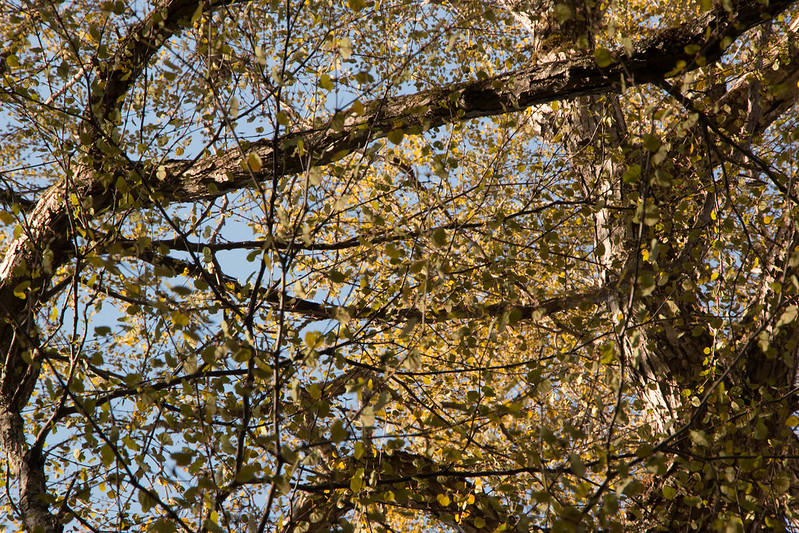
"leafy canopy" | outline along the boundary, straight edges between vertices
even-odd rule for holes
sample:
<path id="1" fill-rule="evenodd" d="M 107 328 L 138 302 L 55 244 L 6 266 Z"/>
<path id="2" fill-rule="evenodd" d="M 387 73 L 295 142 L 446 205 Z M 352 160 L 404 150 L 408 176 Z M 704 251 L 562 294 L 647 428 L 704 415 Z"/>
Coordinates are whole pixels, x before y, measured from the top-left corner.
<path id="1" fill-rule="evenodd" d="M 796 145 L 797 51 L 795 2 L 546 2 L 258 1 L 7 2 L 0 9 L 0 132 L 1 312 L 0 443 L 4 451 L 1 505 L 9 527 L 103 531 L 424 531 L 716 529 L 758 531 L 795 524 L 797 316 Z"/>

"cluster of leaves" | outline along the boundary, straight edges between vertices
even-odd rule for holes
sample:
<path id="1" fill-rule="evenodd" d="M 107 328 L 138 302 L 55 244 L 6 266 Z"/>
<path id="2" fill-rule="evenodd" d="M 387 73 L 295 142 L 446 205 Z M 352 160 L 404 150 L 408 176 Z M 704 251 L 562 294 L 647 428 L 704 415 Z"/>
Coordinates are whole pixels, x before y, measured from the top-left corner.
<path id="1" fill-rule="evenodd" d="M 726 52 L 706 66 L 702 44 L 683 47 L 690 58 L 662 70 L 659 85 L 641 86 L 630 72 L 619 84 L 528 100 L 515 86 L 545 53 L 504 3 L 368 1 L 241 2 L 170 0 L 148 3 L 120 1 L 43 3 L 0 12 L 2 43 L 0 234 L 4 349 L 23 358 L 4 360 L 1 414 L 21 415 L 25 438 L 3 437 L 6 472 L 0 504 L 10 526 L 34 527 L 14 445 L 40 450 L 48 484 L 39 498 L 59 523 L 92 530 L 319 531 L 370 528 L 383 531 L 617 529 L 692 524 L 695 528 L 774 527 L 793 519 L 796 338 L 795 144 L 796 51 L 789 38 L 797 15 L 786 12 L 758 35 L 722 42 Z M 663 31 L 709 16 L 735 18 L 720 5 L 634 2 L 600 5 L 546 4 L 562 23 L 592 10 L 604 9 L 604 23 L 562 56 L 612 69 Z M 25 402 L 6 392 L 18 367 L 40 372 Z M 749 76 L 757 79 L 743 100 L 732 90 Z M 651 376 L 652 353 L 675 358 Z M 753 349 L 784 366 L 763 366 L 748 358 Z M 598 236 L 604 223 L 624 236 L 613 243 Z M 680 398 L 666 416 L 652 397 Z M 594 112 L 593 133 L 587 136 L 581 104 Z M 589 101 L 554 101 L 601 91 Z M 770 458 L 757 448 L 767 440 L 774 449 Z"/>

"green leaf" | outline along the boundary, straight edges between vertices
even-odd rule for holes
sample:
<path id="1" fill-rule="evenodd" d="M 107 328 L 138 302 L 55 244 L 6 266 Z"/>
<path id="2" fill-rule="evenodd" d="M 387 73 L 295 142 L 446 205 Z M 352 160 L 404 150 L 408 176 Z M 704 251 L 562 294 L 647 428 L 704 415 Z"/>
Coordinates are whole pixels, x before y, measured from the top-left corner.
<path id="1" fill-rule="evenodd" d="M 236 483 L 247 483 L 253 480 L 256 474 L 260 469 L 257 464 L 250 464 L 242 466 L 236 476 Z"/>
<path id="2" fill-rule="evenodd" d="M 662 143 L 660 139 L 657 135 L 649 134 L 644 134 L 642 138 L 645 149 L 653 153 L 658 151 Z"/>
<path id="3" fill-rule="evenodd" d="M 173 533 L 177 531 L 176 526 L 173 521 L 164 518 L 160 518 L 148 525 L 148 530 L 157 533 Z"/>
<path id="4" fill-rule="evenodd" d="M 350 490 L 354 493 L 359 493 L 363 486 L 364 468 L 358 468 L 355 473 L 350 480 Z"/>
<path id="5" fill-rule="evenodd" d="M 109 467 L 113 465 L 116 457 L 112 446 L 106 443 L 102 446 L 100 450 L 102 461 L 105 467 Z"/>
<path id="6" fill-rule="evenodd" d="M 615 358 L 615 349 L 613 343 L 604 343 L 600 348 L 600 364 L 610 364 L 614 362 Z"/>
<path id="7" fill-rule="evenodd" d="M 634 164 L 629 166 L 627 170 L 623 176 L 623 181 L 626 183 L 633 184 L 638 183 L 641 173 L 641 165 L 637 164 Z"/>
<path id="8" fill-rule="evenodd" d="M 262 161 L 259 155 L 255 152 L 251 152 L 248 157 L 247 163 L 250 171 L 256 172 L 260 171 L 262 167 Z"/>
<path id="9" fill-rule="evenodd" d="M 569 455 L 569 460 L 570 466 L 572 471 L 576 476 L 581 477 L 585 476 L 586 468 L 584 463 L 578 454 L 572 452 Z"/>
<path id="10" fill-rule="evenodd" d="M 639 272 L 638 279 L 638 284 L 641 296 L 644 297 L 651 295 L 654 291 L 656 286 L 654 278 L 652 273 L 648 270 L 643 270 Z"/>
<path id="11" fill-rule="evenodd" d="M 328 271 L 328 278 L 335 283 L 340 283 L 344 282 L 347 278 L 345 274 L 335 269 L 331 269 L 333 270 Z"/>
<path id="12" fill-rule="evenodd" d="M 553 10 L 559 22 L 562 23 L 566 22 L 573 18 L 573 12 L 571 6 L 567 4 L 563 3 L 558 3 L 554 5 Z"/>
<path id="13" fill-rule="evenodd" d="M 322 74 L 319 79 L 318 85 L 322 88 L 328 91 L 331 91 L 335 89 L 335 86 L 331 79 L 329 75 L 325 74 Z"/>
<path id="14" fill-rule="evenodd" d="M 702 49 L 702 46 L 698 44 L 692 44 L 690 45 L 686 45 L 684 49 L 686 54 L 691 55 L 692 55 L 698 52 Z"/>
<path id="15" fill-rule="evenodd" d="M 434 245 L 438 247 L 443 247 L 447 245 L 447 235 L 446 231 L 442 228 L 436 228 L 431 235 L 431 239 Z"/>
<path id="16" fill-rule="evenodd" d="M 788 306 L 784 312 L 781 315 L 777 323 L 777 327 L 779 327 L 793 322 L 797 318 L 797 314 L 799 314 L 799 308 L 793 304 Z"/>
<path id="17" fill-rule="evenodd" d="M 156 501 L 144 490 L 139 490 L 137 495 L 139 503 L 141 506 L 143 511 L 146 512 L 151 508 L 156 505 Z"/>
<path id="18" fill-rule="evenodd" d="M 370 427 L 374 425 L 375 421 L 375 417 L 374 408 L 371 406 L 367 406 L 362 409 L 361 413 L 360 418 L 361 423 L 366 427 Z"/>
<path id="19" fill-rule="evenodd" d="M 606 68 L 616 61 L 615 60 L 610 51 L 604 48 L 598 48 L 594 50 L 594 56 L 598 66 L 601 68 Z"/>
<path id="20" fill-rule="evenodd" d="M 654 226 L 660 219 L 659 209 L 656 204 L 648 203 L 647 204 L 644 211 L 644 224 L 648 226 Z"/>
<path id="21" fill-rule="evenodd" d="M 755 439 L 762 440 L 766 439 L 769 433 L 766 425 L 762 419 L 758 419 L 755 425 L 754 431 L 754 435 Z"/>
<path id="22" fill-rule="evenodd" d="M 692 441 L 695 445 L 702 447 L 708 447 L 710 444 L 708 440 L 704 431 L 698 430 L 690 430 L 689 434 Z"/>
<path id="23" fill-rule="evenodd" d="M 366 5 L 366 4 L 365 0 L 347 0 L 347 4 L 349 8 L 355 12 L 358 12 L 362 10 Z"/>
<path id="24" fill-rule="evenodd" d="M 789 474 L 785 471 L 780 471 L 776 473 L 773 479 L 772 485 L 774 489 L 777 494 L 782 494 L 787 493 L 790 488 L 791 484 L 791 478 Z"/>
<path id="25" fill-rule="evenodd" d="M 193 451 L 186 451 L 182 452 L 175 452 L 171 454 L 171 458 L 175 461 L 178 466 L 188 466 L 194 460 L 195 454 Z"/>
<path id="26" fill-rule="evenodd" d="M 387 135 L 388 140 L 395 145 L 399 145 L 402 141 L 404 137 L 404 131 L 401 129 L 395 129 L 390 131 Z"/>
<path id="27" fill-rule="evenodd" d="M 330 438 L 334 443 L 338 443 L 343 441 L 347 439 L 349 435 L 348 431 L 346 430 L 342 421 L 337 419 L 333 423 L 331 427 L 331 431 Z"/>
<path id="28" fill-rule="evenodd" d="M 187 327 L 190 321 L 190 317 L 186 315 L 177 310 L 172 313 L 172 320 L 173 324 L 179 327 Z"/>

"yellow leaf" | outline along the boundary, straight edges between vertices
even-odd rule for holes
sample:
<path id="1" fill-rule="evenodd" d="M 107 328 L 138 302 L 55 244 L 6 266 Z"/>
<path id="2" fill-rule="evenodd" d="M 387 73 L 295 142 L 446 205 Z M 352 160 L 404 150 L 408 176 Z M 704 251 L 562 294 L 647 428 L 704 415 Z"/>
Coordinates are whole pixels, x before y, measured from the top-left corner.
<path id="1" fill-rule="evenodd" d="M 253 152 L 248 155 L 248 165 L 250 170 L 254 172 L 260 171 L 262 167 L 262 161 L 260 157 L 257 153 Z"/>

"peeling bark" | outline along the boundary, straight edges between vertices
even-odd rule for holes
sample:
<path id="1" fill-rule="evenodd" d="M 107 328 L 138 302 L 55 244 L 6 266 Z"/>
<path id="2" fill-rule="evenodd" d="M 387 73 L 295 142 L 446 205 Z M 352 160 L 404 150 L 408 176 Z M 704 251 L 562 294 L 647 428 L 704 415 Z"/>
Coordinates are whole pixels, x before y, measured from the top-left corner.
<path id="1" fill-rule="evenodd" d="M 659 271 L 670 273 L 670 284 L 643 292 L 636 280 L 658 274 L 641 258 L 640 249 L 659 237 L 654 229 L 641 221 L 633 222 L 604 208 L 595 214 L 596 245 L 605 283 L 615 279 L 631 279 L 631 284 L 607 295 L 608 310 L 616 323 L 617 340 L 622 364 L 622 377 L 642 400 L 653 431 L 674 440 L 668 449 L 677 459 L 670 474 L 648 489 L 648 502 L 644 507 L 658 511 L 647 517 L 637 516 L 641 528 L 651 530 L 684 528 L 693 523 L 694 527 L 709 528 L 715 519 L 739 517 L 750 531 L 763 531 L 785 520 L 778 504 L 762 506 L 769 515 L 753 518 L 723 492 L 722 482 L 682 480 L 688 487 L 687 493 L 704 499 L 706 511 L 697 511 L 678 500 L 670 501 L 662 497 L 662 487 L 686 465 L 678 461 L 707 452 L 701 436 L 687 435 L 704 416 L 706 405 L 690 406 L 680 392 L 703 388 L 706 351 L 715 341 L 705 329 L 695 331 L 701 314 L 694 300 L 675 293 L 681 280 L 694 280 L 696 253 L 703 254 L 710 242 L 704 228 L 709 227 L 716 197 L 712 184 L 697 209 L 692 234 L 682 247 L 672 248 L 660 261 Z M 580 98 L 555 111 L 543 107 L 536 117 L 544 136 L 566 131 L 563 143 L 589 197 L 606 205 L 622 205 L 624 198 L 634 193 L 642 202 L 653 201 L 666 213 L 673 198 L 650 185 L 649 155 L 638 161 L 615 157 L 611 148 L 620 146 L 628 133 L 614 96 Z M 796 103 L 797 60 L 795 46 L 790 45 L 787 55 L 783 50 L 769 59 L 777 65 L 764 84 L 744 78 L 726 93 L 688 140 L 700 138 L 709 121 L 735 139 L 762 133 L 772 121 Z M 763 401 L 762 395 L 791 394 L 796 377 L 799 330 L 795 325 L 786 331 L 773 331 L 773 323 L 763 322 L 755 331 L 762 340 L 764 334 L 785 352 L 781 356 L 766 356 L 750 338 L 741 359 L 728 361 L 727 372 L 737 377 L 730 380 L 730 387 L 746 382 L 753 389 L 743 395 L 754 405 Z M 764 429 L 757 440 L 747 436 L 736 438 L 736 453 L 759 455 L 762 438 L 769 434 L 785 445 L 775 454 L 796 457 L 796 441 L 785 428 L 785 420 L 797 406 L 793 403 L 760 421 Z M 529 3 L 507 0 L 506 6 L 538 39 L 538 49 L 546 53 L 547 34 L 535 33 L 552 26 L 542 14 L 553 9 L 548 3 L 535 3 L 536 11 L 528 13 Z M 788 222 L 788 235 L 774 238 L 781 250 L 762 254 L 783 265 L 788 251 L 795 248 L 794 226 Z M 639 185 L 626 184 L 621 176 L 629 165 L 639 163 L 644 171 Z M 770 264 L 763 268 L 783 275 L 765 275 L 763 287 L 785 280 L 790 269 Z M 679 161 L 685 137 L 671 137 L 673 159 Z M 691 175 L 698 170 L 677 161 L 673 173 Z M 775 320 L 782 312 L 767 304 L 762 320 Z M 712 168 L 721 163 L 721 152 L 707 153 Z M 772 494 L 766 489 L 756 489 L 759 501 L 771 501 Z M 795 460 L 787 459 L 782 463 L 795 475 L 799 468 Z M 748 104 L 755 90 L 758 104 L 756 115 Z M 555 48 L 549 55 L 559 57 L 574 52 Z M 763 297 L 763 301 L 781 303 L 773 292 Z M 587 32 L 593 23 L 584 17 L 580 31 Z M 736 152 L 736 147 L 726 146 L 722 149 L 729 158 Z M 574 24 L 566 30 L 576 44 Z M 665 312 L 667 302 L 672 302 L 674 312 Z"/>

